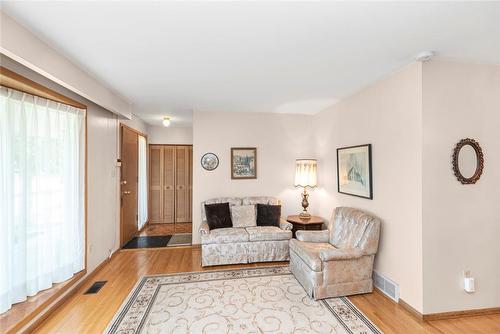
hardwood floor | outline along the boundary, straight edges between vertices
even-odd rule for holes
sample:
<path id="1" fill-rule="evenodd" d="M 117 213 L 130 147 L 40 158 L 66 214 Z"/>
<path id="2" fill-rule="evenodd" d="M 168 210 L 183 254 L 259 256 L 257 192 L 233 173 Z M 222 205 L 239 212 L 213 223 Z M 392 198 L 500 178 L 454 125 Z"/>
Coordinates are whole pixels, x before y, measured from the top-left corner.
<path id="1" fill-rule="evenodd" d="M 165 249 L 126 251 L 122 251 L 116 254 L 94 277 L 92 281 L 86 284 L 51 316 L 36 329 L 34 333 L 101 333 L 112 318 L 139 278 L 144 275 L 154 274 L 212 270 L 274 265 L 287 263 L 273 263 L 221 266 L 205 269 L 201 267 L 201 249 L 197 247 L 179 247 Z M 419 321 L 402 308 L 379 293 L 375 292 L 371 294 L 351 297 L 351 301 L 386 334 L 410 334 L 415 333 L 448 334 L 487 334 L 500 333 L 500 315 L 485 316 L 426 322 Z M 104 280 L 108 281 L 97 295 L 82 295 L 93 281 Z"/>
<path id="2" fill-rule="evenodd" d="M 140 232 L 139 236 L 159 236 L 172 235 L 176 233 L 191 233 L 192 227 L 192 223 L 179 223 L 173 224 L 151 224 L 145 227 L 143 231 Z"/>

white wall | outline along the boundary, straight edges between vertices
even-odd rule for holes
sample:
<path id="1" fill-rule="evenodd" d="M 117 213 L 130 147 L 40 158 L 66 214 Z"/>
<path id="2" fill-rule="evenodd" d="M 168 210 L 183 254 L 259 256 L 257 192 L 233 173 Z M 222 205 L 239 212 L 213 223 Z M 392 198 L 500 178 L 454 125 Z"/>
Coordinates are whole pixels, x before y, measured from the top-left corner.
<path id="1" fill-rule="evenodd" d="M 328 219 L 336 206 L 350 206 L 370 212 L 382 219 L 382 228 L 379 252 L 376 259 L 375 270 L 398 283 L 401 290 L 401 298 L 419 311 L 423 311 L 422 298 L 422 264 L 421 249 L 422 245 L 421 198 L 421 65 L 417 63 L 409 66 L 314 116 L 314 141 L 310 144 L 317 149 L 319 180 L 320 214 Z M 365 199 L 337 193 L 336 164 L 336 148 L 372 143 L 373 189 L 373 200 Z"/>
<path id="2" fill-rule="evenodd" d="M 193 244 L 200 244 L 198 229 L 201 221 L 201 202 L 210 198 L 224 196 L 276 196 L 283 201 L 282 215 L 295 214 L 300 212 L 300 190 L 293 187 L 295 167 L 295 159 L 314 157 L 314 146 L 310 132 L 312 117 L 304 115 L 290 115 L 266 113 L 238 113 L 194 112 L 193 135 Z M 257 180 L 231 180 L 230 163 L 230 147 L 257 147 Z M 213 171 L 205 171 L 200 164 L 201 156 L 207 152 L 214 152 L 219 158 L 219 167 Z M 317 205 L 311 197 L 311 209 L 315 210 Z"/>
<path id="3" fill-rule="evenodd" d="M 48 78 L 69 90 L 119 115 L 129 118 L 131 115 L 131 106 L 129 102 L 86 73 L 77 66 L 41 40 L 31 32 L 0 10 L 0 52 L 5 55 L 36 72 Z"/>
<path id="4" fill-rule="evenodd" d="M 176 127 L 172 126 L 168 127 L 160 126 L 148 126 L 148 144 L 170 144 L 185 145 L 189 145 L 193 144 L 193 127 Z"/>
<path id="5" fill-rule="evenodd" d="M 424 64 L 423 71 L 423 247 L 424 269 L 424 312 L 430 313 L 493 307 L 500 307 L 500 110 L 500 66 L 434 61 Z M 483 149 L 485 160 L 484 174 L 475 185 L 463 185 L 456 180 L 451 169 L 451 157 L 453 148 L 459 140 L 468 137 L 477 140 Z M 468 295 L 463 289 L 462 270 L 471 270 L 477 284 L 477 292 Z"/>
<path id="6" fill-rule="evenodd" d="M 134 114 L 131 114 L 131 119 L 120 119 L 120 123 L 121 123 L 129 127 L 134 129 L 147 136 L 149 136 L 148 129 L 148 124 Z"/>

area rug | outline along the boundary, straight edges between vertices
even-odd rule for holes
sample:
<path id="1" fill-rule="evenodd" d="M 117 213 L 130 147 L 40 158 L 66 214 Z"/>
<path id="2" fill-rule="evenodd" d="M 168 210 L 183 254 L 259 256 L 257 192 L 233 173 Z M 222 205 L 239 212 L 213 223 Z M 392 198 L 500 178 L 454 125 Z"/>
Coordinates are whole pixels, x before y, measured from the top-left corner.
<path id="1" fill-rule="evenodd" d="M 138 333 L 296 333 L 323 333 L 378 334 L 382 333 L 346 298 L 333 298 L 320 301 L 315 301 L 309 298 L 300 284 L 291 273 L 288 266 L 214 271 L 167 275 L 145 276 L 137 283 L 107 328 L 105 333 L 133 334 Z"/>
<path id="2" fill-rule="evenodd" d="M 190 246 L 192 242 L 192 234 L 190 233 L 179 233 L 172 236 L 167 245 L 168 247 L 179 246 Z"/>

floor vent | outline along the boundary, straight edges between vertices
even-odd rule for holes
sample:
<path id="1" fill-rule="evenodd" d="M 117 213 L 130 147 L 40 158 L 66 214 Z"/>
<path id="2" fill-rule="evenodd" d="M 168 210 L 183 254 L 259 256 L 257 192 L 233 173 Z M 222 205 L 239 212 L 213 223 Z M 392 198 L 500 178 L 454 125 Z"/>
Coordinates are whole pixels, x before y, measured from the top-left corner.
<path id="1" fill-rule="evenodd" d="M 399 300 L 399 285 L 386 277 L 374 271 L 373 274 L 373 279 L 375 287 L 376 287 L 386 295 L 397 303 Z"/>
<path id="2" fill-rule="evenodd" d="M 83 294 L 95 294 L 105 285 L 107 281 L 97 281 L 92 284 L 92 286 Z"/>

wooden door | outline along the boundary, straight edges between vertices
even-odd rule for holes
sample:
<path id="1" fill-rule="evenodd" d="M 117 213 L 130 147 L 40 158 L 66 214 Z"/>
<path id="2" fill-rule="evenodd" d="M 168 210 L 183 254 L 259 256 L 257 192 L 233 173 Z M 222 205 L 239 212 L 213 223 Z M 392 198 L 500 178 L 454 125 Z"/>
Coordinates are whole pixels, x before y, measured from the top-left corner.
<path id="1" fill-rule="evenodd" d="M 189 146 L 178 146 L 175 148 L 176 156 L 176 180 L 175 223 L 191 222 L 190 205 L 190 191 L 189 187 L 190 181 L 190 161 Z"/>
<path id="2" fill-rule="evenodd" d="M 175 223 L 175 171 L 175 146 L 164 146 L 163 149 L 163 223 Z"/>
<path id="3" fill-rule="evenodd" d="M 137 224 L 138 202 L 138 137 L 137 133 L 122 125 L 121 130 L 121 159 L 122 163 L 121 170 L 121 244 L 122 246 L 136 235 L 138 231 Z"/>
<path id="4" fill-rule="evenodd" d="M 154 145 L 150 145 L 149 155 L 150 163 L 150 171 L 149 202 L 150 200 L 149 209 L 149 219 L 151 223 L 162 223 L 163 221 L 162 189 L 163 189 L 162 177 L 163 171 L 162 165 L 163 159 L 163 150 L 162 146 Z"/>

